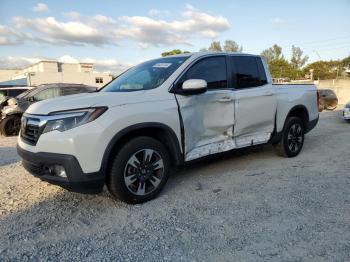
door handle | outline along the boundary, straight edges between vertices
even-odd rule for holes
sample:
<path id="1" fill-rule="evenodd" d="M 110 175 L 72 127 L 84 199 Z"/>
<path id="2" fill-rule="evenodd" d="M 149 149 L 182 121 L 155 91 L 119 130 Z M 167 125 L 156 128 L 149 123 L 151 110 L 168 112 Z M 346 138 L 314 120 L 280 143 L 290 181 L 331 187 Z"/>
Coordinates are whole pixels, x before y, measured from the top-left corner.
<path id="1" fill-rule="evenodd" d="M 219 102 L 229 102 L 233 100 L 231 97 L 223 97 L 219 99 Z"/>

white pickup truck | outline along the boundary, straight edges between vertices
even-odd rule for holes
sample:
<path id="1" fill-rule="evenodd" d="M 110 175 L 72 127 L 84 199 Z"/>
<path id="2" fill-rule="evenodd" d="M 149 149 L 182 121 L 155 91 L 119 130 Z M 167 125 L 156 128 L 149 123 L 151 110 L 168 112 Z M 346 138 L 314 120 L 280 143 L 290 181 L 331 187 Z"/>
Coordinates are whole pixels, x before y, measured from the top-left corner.
<path id="1" fill-rule="evenodd" d="M 315 85 L 273 85 L 266 63 L 260 56 L 237 53 L 194 53 L 161 58 L 145 62 L 128 70 L 98 92 L 51 99 L 33 104 L 23 115 L 17 150 L 23 161 L 23 166 L 31 173 L 41 179 L 73 191 L 88 193 L 100 192 L 105 184 L 113 196 L 129 203 L 140 203 L 154 198 L 165 185 L 171 168 L 199 158 L 235 149 L 268 143 L 273 144 L 281 156 L 292 157 L 297 156 L 303 147 L 304 137 L 318 122 L 318 100 Z"/>

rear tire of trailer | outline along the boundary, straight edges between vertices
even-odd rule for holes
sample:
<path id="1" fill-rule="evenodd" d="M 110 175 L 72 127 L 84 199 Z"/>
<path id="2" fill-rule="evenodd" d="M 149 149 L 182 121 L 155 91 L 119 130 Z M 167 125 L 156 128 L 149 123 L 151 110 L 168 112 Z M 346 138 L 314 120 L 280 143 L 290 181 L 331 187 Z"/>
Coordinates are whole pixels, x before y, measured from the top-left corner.
<path id="1" fill-rule="evenodd" d="M 18 135 L 20 130 L 21 120 L 19 116 L 14 115 L 10 115 L 3 119 L 0 123 L 0 133 L 5 136 L 7 137 L 10 136 L 14 136 Z"/>

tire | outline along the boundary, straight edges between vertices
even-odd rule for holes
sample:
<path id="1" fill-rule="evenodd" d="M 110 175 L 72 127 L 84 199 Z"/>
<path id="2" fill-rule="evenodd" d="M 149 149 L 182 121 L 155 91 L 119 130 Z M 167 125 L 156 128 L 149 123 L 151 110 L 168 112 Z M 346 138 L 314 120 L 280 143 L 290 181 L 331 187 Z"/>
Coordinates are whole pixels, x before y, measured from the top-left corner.
<path id="1" fill-rule="evenodd" d="M 303 122 L 297 117 L 288 117 L 284 126 L 281 140 L 276 144 L 274 146 L 277 152 L 280 156 L 287 157 L 294 157 L 298 155 L 302 149 L 304 142 L 304 138 L 305 130 Z"/>
<path id="2" fill-rule="evenodd" d="M 157 140 L 149 137 L 137 137 L 123 145 L 113 158 L 111 167 L 108 174 L 106 183 L 109 191 L 114 197 L 130 204 L 135 204 L 148 201 L 156 197 L 161 191 L 165 185 L 169 176 L 170 166 L 169 154 L 165 147 Z"/>
<path id="3" fill-rule="evenodd" d="M 10 115 L 3 119 L 0 124 L 0 133 L 5 136 L 15 136 L 19 134 L 21 123 L 21 118 L 15 115 Z"/>

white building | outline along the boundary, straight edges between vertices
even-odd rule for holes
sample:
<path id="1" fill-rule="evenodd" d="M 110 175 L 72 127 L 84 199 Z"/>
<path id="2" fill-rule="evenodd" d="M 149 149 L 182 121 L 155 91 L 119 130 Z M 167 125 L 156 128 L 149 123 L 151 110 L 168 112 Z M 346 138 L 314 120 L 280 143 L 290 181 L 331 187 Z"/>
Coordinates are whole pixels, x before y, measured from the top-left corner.
<path id="1" fill-rule="evenodd" d="M 0 69 L 0 82 L 11 80 L 26 79 L 28 86 L 36 86 L 41 84 L 56 83 L 69 83 L 84 84 L 94 86 L 101 87 L 112 80 L 112 75 L 109 73 L 101 73 L 93 71 L 93 63 L 63 63 L 52 60 L 41 61 L 23 69 Z"/>

